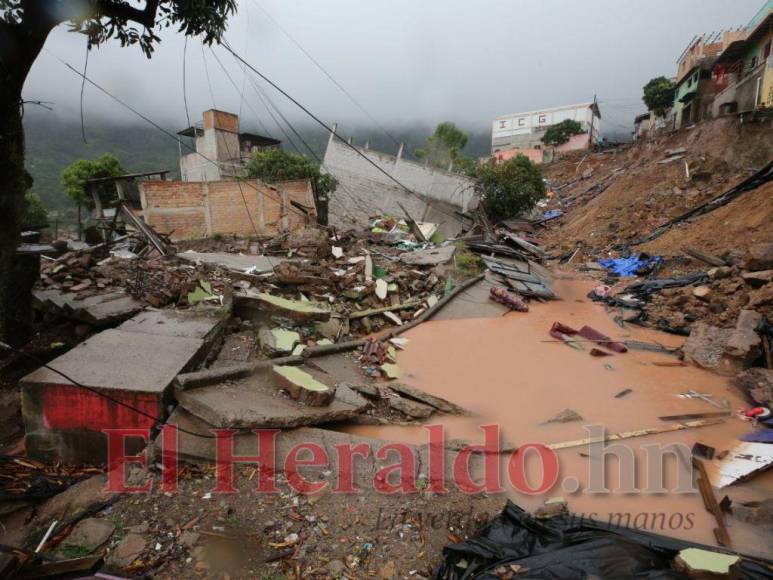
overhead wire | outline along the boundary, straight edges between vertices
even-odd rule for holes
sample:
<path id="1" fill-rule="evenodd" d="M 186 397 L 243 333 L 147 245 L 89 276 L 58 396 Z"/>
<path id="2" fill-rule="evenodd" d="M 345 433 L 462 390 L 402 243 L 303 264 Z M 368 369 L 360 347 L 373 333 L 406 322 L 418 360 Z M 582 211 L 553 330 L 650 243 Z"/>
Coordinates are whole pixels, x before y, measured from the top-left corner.
<path id="1" fill-rule="evenodd" d="M 399 147 L 402 144 L 368 112 L 341 83 L 336 80 L 328 70 L 275 19 L 257 0 L 252 1 L 280 31 L 326 76 L 374 125 Z"/>
<path id="2" fill-rule="evenodd" d="M 211 159 L 188 144 L 184 142 L 177 136 L 162 127 L 157 123 L 112 93 L 95 81 L 82 73 L 73 66 L 49 50 L 45 48 L 43 50 L 79 77 L 85 77 L 88 83 L 150 125 L 188 150 L 197 155 L 209 163 L 218 166 L 217 162 Z M 262 191 L 257 186 L 241 177 L 237 177 L 236 181 L 242 181 L 258 192 Z M 305 217 L 305 214 L 292 206 L 289 209 L 296 212 L 299 216 Z M 271 198 L 272 196 L 270 192 L 262 192 Z M 273 196 L 278 202 L 280 200 L 279 196 Z"/>
<path id="3" fill-rule="evenodd" d="M 323 161 L 303 138 L 300 134 L 281 111 L 271 98 L 248 73 L 247 67 L 234 57 L 235 62 L 242 68 L 253 90 L 287 141 L 299 155 L 305 155 L 296 144 L 282 124 L 277 118 L 277 114 L 303 144 L 317 162 L 328 174 L 332 174 L 325 166 Z M 339 182 L 338 186 L 354 205 L 364 213 L 368 215 L 372 212 L 373 207 L 367 207 L 362 200 L 357 198 L 344 184 Z M 223 70 L 225 70 L 224 66 L 213 50 L 213 54 Z M 384 213 L 383 207 L 377 204 L 374 208 Z M 356 219 L 349 213 L 348 218 L 356 223 Z"/>
<path id="4" fill-rule="evenodd" d="M 248 62 L 235 51 L 228 42 L 224 40 L 221 45 L 236 58 L 243 63 L 252 71 L 299 108 L 312 119 L 335 137 L 339 139 L 359 156 L 381 173 L 408 193 L 426 203 L 426 201 L 423 196 L 412 190 L 388 172 L 381 167 L 356 147 L 343 139 L 329 126 L 310 110 L 268 77 Z M 447 210 L 436 206 L 436 210 L 455 219 L 458 217 Z"/>
<path id="5" fill-rule="evenodd" d="M 237 185 L 249 220 L 255 234 L 257 236 L 259 235 L 257 227 L 254 221 L 240 181 L 237 179 Z M 228 143 L 228 139 L 226 138 L 222 139 L 222 141 L 226 149 L 229 160 L 233 161 L 235 158 L 232 154 Z M 206 77 L 213 100 L 213 107 L 216 108 L 213 91 L 209 74 L 207 73 Z M 204 44 L 202 41 L 202 55 L 204 55 Z M 230 81 L 231 79 L 229 74 L 223 69 Z M 239 146 L 237 145 L 238 150 L 237 155 L 241 153 Z"/>
<path id="6" fill-rule="evenodd" d="M 85 129 L 84 112 L 85 79 L 85 77 L 81 84 L 80 97 L 80 110 L 81 132 L 82 139 L 84 144 L 88 144 L 87 141 Z M 88 38 L 87 37 L 86 46 L 86 53 L 84 63 L 84 78 L 87 73 L 89 59 L 90 47 Z"/>
<path id="7" fill-rule="evenodd" d="M 0 348 L 4 348 L 29 359 L 42 367 L 52 371 L 77 387 L 103 398 L 113 403 L 130 410 L 144 417 L 152 420 L 159 425 L 164 425 L 168 422 L 156 416 L 113 397 L 97 389 L 85 385 L 81 383 L 65 373 L 51 366 L 35 356 L 13 347 L 3 342 L 0 342 Z M 177 430 L 196 437 L 208 439 L 217 439 L 216 435 L 205 435 L 191 431 L 179 426 L 175 426 Z"/>

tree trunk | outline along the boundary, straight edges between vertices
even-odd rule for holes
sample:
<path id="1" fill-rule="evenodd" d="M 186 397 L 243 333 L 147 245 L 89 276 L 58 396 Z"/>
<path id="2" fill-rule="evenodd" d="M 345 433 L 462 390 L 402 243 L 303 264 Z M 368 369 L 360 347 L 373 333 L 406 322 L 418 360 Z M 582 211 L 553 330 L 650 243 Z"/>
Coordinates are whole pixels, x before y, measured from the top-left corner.
<path id="1" fill-rule="evenodd" d="M 35 269 L 38 259 L 16 255 L 20 240 L 21 224 L 25 203 L 24 195 L 31 185 L 31 179 L 25 170 L 25 144 L 22 120 L 22 89 L 28 73 L 39 53 L 51 28 L 47 25 L 43 28 L 12 26 L 1 22 L 0 31 L 0 340 L 16 345 L 24 343 L 29 336 L 32 320 L 31 295 L 32 285 L 39 274 Z"/>

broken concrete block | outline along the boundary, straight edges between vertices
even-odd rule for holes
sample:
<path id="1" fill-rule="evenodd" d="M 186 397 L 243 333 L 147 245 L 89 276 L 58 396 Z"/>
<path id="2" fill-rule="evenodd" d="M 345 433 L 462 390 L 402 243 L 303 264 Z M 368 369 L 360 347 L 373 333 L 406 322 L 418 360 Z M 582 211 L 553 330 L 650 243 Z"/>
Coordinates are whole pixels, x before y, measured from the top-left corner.
<path id="1" fill-rule="evenodd" d="M 728 278 L 733 275 L 733 268 L 726 266 L 721 267 L 716 267 L 709 269 L 707 273 L 712 280 L 716 280 Z"/>
<path id="2" fill-rule="evenodd" d="M 751 271 L 759 271 L 773 269 L 773 243 L 761 243 L 752 246 L 748 249 L 744 257 L 743 265 L 744 269 Z"/>
<path id="3" fill-rule="evenodd" d="M 712 293 L 712 287 L 703 285 L 694 288 L 692 292 L 693 296 L 699 299 L 704 301 L 708 301 Z"/>
<path id="4" fill-rule="evenodd" d="M 565 423 L 579 421 L 585 420 L 580 414 L 573 410 L 567 408 L 560 412 L 550 419 L 544 422 L 545 424 L 554 423 Z"/>
<path id="5" fill-rule="evenodd" d="M 752 309 L 759 310 L 773 307 L 773 284 L 767 284 L 761 288 L 750 292 L 747 307 Z"/>
<path id="6" fill-rule="evenodd" d="M 742 279 L 751 286 L 755 288 L 761 287 L 773 281 L 773 269 L 769 270 L 752 272 L 745 272 L 741 274 Z"/>
<path id="7" fill-rule="evenodd" d="M 684 574 L 689 578 L 728 578 L 737 576 L 740 557 L 735 555 L 730 555 L 698 548 L 689 548 L 679 552 L 674 561 L 674 566 L 676 570 Z"/>
<path id="8" fill-rule="evenodd" d="M 769 407 L 773 405 L 773 370 L 761 368 L 751 368 L 739 374 L 736 378 L 736 383 L 749 399 L 756 404 Z"/>
<path id="9" fill-rule="evenodd" d="M 336 388 L 324 384 L 318 381 L 309 374 L 297 367 L 289 366 L 274 366 L 272 369 L 273 376 L 280 386 L 289 392 L 290 397 L 301 403 L 311 406 L 322 406 L 329 405 L 335 396 Z"/>
<path id="10" fill-rule="evenodd" d="M 106 559 L 106 563 L 110 566 L 122 569 L 128 567 L 141 556 L 146 546 L 146 540 L 138 534 L 130 533 L 123 538 L 113 551 L 112 550 Z"/>
<path id="11" fill-rule="evenodd" d="M 410 417 L 418 419 L 424 419 L 429 417 L 435 412 L 435 408 L 420 402 L 398 396 L 390 396 L 388 400 L 390 408 L 394 409 L 401 412 Z"/>
<path id="12" fill-rule="evenodd" d="M 178 400 L 182 408 L 210 424 L 220 428 L 288 428 L 349 420 L 365 411 L 369 405 L 367 401 L 344 384 L 339 385 L 335 392 L 335 396 L 329 405 L 320 407 L 301 405 L 286 395 L 278 392 L 273 380 L 271 372 L 266 370 L 255 373 L 237 384 L 226 383 L 178 393 Z"/>
<path id="13" fill-rule="evenodd" d="M 80 548 L 88 553 L 92 553 L 106 543 L 113 533 L 115 529 L 115 525 L 111 522 L 105 519 L 87 518 L 78 523 L 63 543 L 65 547 L 70 546 Z"/>
<path id="14" fill-rule="evenodd" d="M 262 327 L 257 335 L 262 348 L 271 356 L 279 355 L 290 354 L 301 341 L 300 333 L 279 328 L 270 329 L 266 327 Z"/>
<path id="15" fill-rule="evenodd" d="M 325 230 L 309 227 L 291 231 L 284 244 L 285 249 L 299 250 L 310 253 L 319 258 L 325 257 L 331 253 L 330 243 L 328 234 Z"/>
<path id="16" fill-rule="evenodd" d="M 82 385 L 106 394 L 107 398 L 79 387 L 48 368 L 39 369 L 21 379 L 22 399 L 22 412 L 26 433 L 27 451 L 36 457 L 65 459 L 72 463 L 105 462 L 107 450 L 104 429 L 129 428 L 153 428 L 157 421 L 132 409 L 139 409 L 152 416 L 164 418 L 166 412 L 164 398 L 174 378 L 181 372 L 194 369 L 206 353 L 207 347 L 202 339 L 154 335 L 110 329 L 95 335 L 50 363 L 51 367 L 62 372 Z"/>
<path id="17" fill-rule="evenodd" d="M 409 398 L 416 400 L 432 407 L 444 413 L 461 415 L 468 414 L 466 410 L 459 406 L 446 400 L 426 392 L 413 386 L 401 383 L 390 383 L 389 388 L 394 391 Z"/>
<path id="18" fill-rule="evenodd" d="M 761 313 L 751 310 L 742 310 L 739 314 L 735 329 L 731 332 L 721 360 L 719 370 L 725 374 L 734 375 L 748 367 L 759 357 L 762 351 L 762 341 L 756 330 L 763 318 Z"/>
<path id="19" fill-rule="evenodd" d="M 692 325 L 691 332 L 684 344 L 683 350 L 687 358 L 698 366 L 709 369 L 715 369 L 719 368 L 721 360 L 733 329 L 725 329 L 712 326 L 702 322 L 697 322 Z"/>
<path id="20" fill-rule="evenodd" d="M 454 254 L 455 250 L 455 246 L 450 245 L 431 249 L 406 252 L 401 255 L 400 259 L 403 263 L 411 265 L 419 265 L 436 266 L 450 261 Z"/>
<path id="21" fill-rule="evenodd" d="M 372 398 L 380 398 L 382 395 L 381 391 L 377 385 L 372 383 L 352 384 L 345 383 L 339 386 L 339 387 L 345 384 L 346 386 L 359 393 Z"/>
<path id="22" fill-rule="evenodd" d="M 279 315 L 301 323 L 330 320 L 331 312 L 326 304 L 291 300 L 265 293 L 259 293 L 252 290 L 243 290 L 234 295 L 234 300 L 237 305 L 255 308 L 263 308 Z"/>

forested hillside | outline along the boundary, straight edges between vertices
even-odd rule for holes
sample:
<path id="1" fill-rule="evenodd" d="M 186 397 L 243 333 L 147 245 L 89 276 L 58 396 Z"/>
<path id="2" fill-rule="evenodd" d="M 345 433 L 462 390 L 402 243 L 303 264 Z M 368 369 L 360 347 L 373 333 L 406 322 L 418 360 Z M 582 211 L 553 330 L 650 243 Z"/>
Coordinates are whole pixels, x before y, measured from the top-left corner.
<path id="1" fill-rule="evenodd" d="M 27 168 L 34 178 L 33 190 L 38 193 L 49 210 L 69 210 L 73 206 L 63 192 L 59 176 L 62 169 L 77 159 L 98 157 L 107 152 L 114 153 L 129 172 L 137 172 L 167 169 L 178 173 L 179 148 L 176 142 L 156 129 L 146 124 L 119 124 L 104 120 L 87 120 L 85 129 L 87 143 L 83 140 L 79 118 L 63 119 L 52 113 L 29 110 L 25 118 L 25 127 L 27 139 Z M 395 154 L 398 146 L 383 132 L 339 125 L 339 133 L 345 137 L 352 136 L 355 143 L 361 145 L 368 140 L 372 149 Z M 406 142 L 405 154 L 411 157 L 416 149 L 423 147 L 434 127 L 402 129 L 398 127 L 386 129 L 396 140 Z M 295 127 L 308 145 L 319 157 L 323 155 L 328 136 L 320 127 L 308 125 Z M 490 149 L 490 134 L 485 131 L 470 132 L 470 138 L 463 154 L 475 158 L 487 154 Z M 282 140 L 285 147 L 309 155 L 308 150 L 295 134 L 287 130 L 293 142 L 288 144 L 286 135 L 278 131 L 273 136 Z M 182 127 L 167 127 L 173 134 Z M 243 130 L 254 130 L 248 126 Z"/>

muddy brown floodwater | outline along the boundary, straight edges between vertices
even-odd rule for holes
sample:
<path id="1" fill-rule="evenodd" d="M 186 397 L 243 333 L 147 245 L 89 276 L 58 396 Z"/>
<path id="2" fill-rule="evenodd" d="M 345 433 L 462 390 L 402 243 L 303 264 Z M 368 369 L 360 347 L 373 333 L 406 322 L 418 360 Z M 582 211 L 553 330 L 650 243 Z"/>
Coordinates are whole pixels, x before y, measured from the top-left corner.
<path id="1" fill-rule="evenodd" d="M 411 341 L 397 358 L 406 382 L 448 399 L 473 411 L 474 417 L 443 417 L 433 421 L 445 424 L 447 436 L 482 443 L 481 425 L 500 424 L 503 442 L 519 445 L 529 442 L 554 443 L 588 437 L 587 425 L 604 425 L 608 434 L 667 425 L 658 416 L 719 411 L 703 400 L 678 398 L 678 394 L 691 390 L 712 394 L 717 402 L 726 399 L 733 411 L 747 406 L 726 378 L 692 366 L 664 367 L 651 364 L 656 361 L 675 361 L 670 355 L 638 351 L 597 359 L 584 352 L 550 341 L 549 328 L 556 320 L 578 329 L 587 324 L 616 339 L 656 342 L 669 347 L 681 346 L 683 338 L 629 325 L 621 329 L 603 307 L 585 297 L 594 284 L 586 280 L 556 280 L 556 290 L 562 300 L 542 304 L 532 303 L 530 313 L 510 313 L 498 317 L 430 321 L 405 334 Z M 588 446 L 557 451 L 560 469 L 558 481 L 546 494 L 535 496 L 518 492 L 502 477 L 508 496 L 526 509 L 535 509 L 549 497 L 565 497 L 572 512 L 606 522 L 628 521 L 630 525 L 673 537 L 714 545 L 714 522 L 697 492 L 674 493 L 678 471 L 675 456 L 667 454 L 663 470 L 666 493 L 652 493 L 655 477 L 648 482 L 647 458 L 643 445 L 681 443 L 691 448 L 696 440 L 720 450 L 731 449 L 752 426 L 732 416 L 720 424 L 678 432 L 664 433 L 620 441 L 635 452 L 635 493 L 621 493 L 618 461 L 614 457 L 604 461 L 582 457 Z M 734 549 L 751 554 L 770 555 L 773 541 L 757 528 L 726 518 Z M 720 490 L 719 499 L 726 493 L 735 501 L 751 501 L 773 496 L 773 469 L 746 482 Z M 422 427 L 356 426 L 346 431 L 369 437 L 408 442 L 427 442 Z M 587 492 L 593 462 L 605 463 L 608 493 Z M 540 484 L 540 459 L 532 452 L 525 465 L 528 479 L 533 488 Z M 548 424 L 542 423 L 568 407 L 585 418 L 580 422 Z M 571 494 L 572 485 L 563 486 L 568 478 L 577 478 L 579 490 Z M 620 399 L 614 396 L 626 388 L 633 391 Z M 716 466 L 706 461 L 710 473 Z"/>

